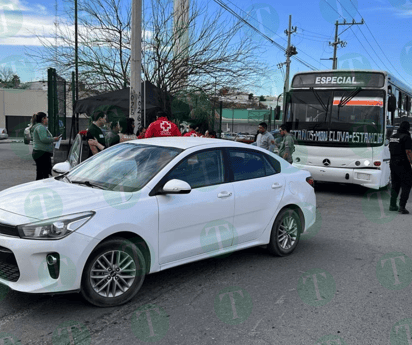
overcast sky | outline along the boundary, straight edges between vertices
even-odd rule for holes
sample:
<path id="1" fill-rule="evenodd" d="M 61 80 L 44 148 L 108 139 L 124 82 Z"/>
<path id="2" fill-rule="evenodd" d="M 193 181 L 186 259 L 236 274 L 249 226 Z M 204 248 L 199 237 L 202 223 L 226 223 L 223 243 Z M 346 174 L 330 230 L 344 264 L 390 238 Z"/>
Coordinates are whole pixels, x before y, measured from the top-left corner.
<path id="1" fill-rule="evenodd" d="M 239 14 L 248 17 L 249 22 L 280 45 L 286 48 L 286 38 L 284 31 L 288 25 L 289 14 L 292 15 L 293 26 L 297 26 L 297 33 L 292 36 L 292 44 L 297 47 L 298 57 L 318 69 L 331 69 L 332 60 L 320 60 L 332 58 L 333 50 L 328 43 L 333 40 L 336 20 L 343 20 L 360 22 L 363 17 L 367 24 L 351 26 L 339 26 L 340 33 L 347 29 L 339 38 L 347 43 L 346 47 L 338 49 L 338 68 L 356 68 L 388 70 L 400 79 L 412 86 L 412 0 L 295 0 L 283 1 L 222 0 Z M 31 1 L 15 0 L 0 0 L 0 65 L 12 68 L 20 75 L 23 81 L 36 80 L 46 77 L 48 71 L 36 69 L 25 53 L 29 47 L 42 46 L 35 34 L 53 39 L 55 21 L 63 22 L 67 19 L 55 13 L 61 13 L 64 8 L 60 0 Z M 271 69 L 267 72 L 267 79 L 262 80 L 260 87 L 250 91 L 256 94 L 275 95 L 282 92 L 284 70 L 278 69 L 277 65 L 285 60 L 284 54 L 280 49 L 250 30 L 245 29 L 244 34 L 250 34 L 267 49 L 267 54 L 258 58 L 270 64 Z M 310 69 L 306 66 L 294 60 L 291 66 L 291 74 Z M 219 6 L 210 0 L 210 11 Z"/>

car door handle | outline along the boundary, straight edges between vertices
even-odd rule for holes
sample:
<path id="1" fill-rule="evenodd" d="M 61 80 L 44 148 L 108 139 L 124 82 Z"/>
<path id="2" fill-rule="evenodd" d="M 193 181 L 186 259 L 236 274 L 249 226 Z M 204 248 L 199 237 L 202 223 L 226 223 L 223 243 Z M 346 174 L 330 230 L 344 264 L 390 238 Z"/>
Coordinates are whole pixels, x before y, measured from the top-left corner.
<path id="1" fill-rule="evenodd" d="M 281 188 L 282 186 L 282 184 L 277 183 L 273 183 L 275 184 L 272 184 L 271 188 L 272 186 L 272 190 L 273 189 Z"/>
<path id="2" fill-rule="evenodd" d="M 223 191 L 225 192 L 220 192 L 217 196 L 218 198 L 222 198 L 229 197 L 233 194 L 231 192 Z"/>

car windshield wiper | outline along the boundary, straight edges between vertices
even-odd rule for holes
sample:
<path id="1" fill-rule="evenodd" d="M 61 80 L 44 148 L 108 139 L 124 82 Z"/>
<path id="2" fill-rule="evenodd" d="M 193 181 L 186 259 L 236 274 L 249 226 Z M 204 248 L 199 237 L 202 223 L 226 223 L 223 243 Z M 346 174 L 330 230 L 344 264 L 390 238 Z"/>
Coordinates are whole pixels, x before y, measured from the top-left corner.
<path id="1" fill-rule="evenodd" d="M 63 175 L 63 179 L 64 178 L 70 183 L 72 183 L 72 181 L 65 175 Z"/>
<path id="2" fill-rule="evenodd" d="M 94 188 L 105 189 L 107 189 L 98 184 L 92 183 L 90 181 L 84 180 L 86 181 L 75 180 L 71 180 L 71 183 L 74 184 L 78 184 L 83 185 Z"/>

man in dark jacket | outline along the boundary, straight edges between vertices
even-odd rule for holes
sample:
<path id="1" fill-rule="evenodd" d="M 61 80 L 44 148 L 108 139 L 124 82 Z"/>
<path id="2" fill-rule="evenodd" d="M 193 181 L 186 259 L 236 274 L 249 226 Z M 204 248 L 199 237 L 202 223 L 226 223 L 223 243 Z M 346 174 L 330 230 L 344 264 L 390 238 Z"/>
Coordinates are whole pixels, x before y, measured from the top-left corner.
<path id="1" fill-rule="evenodd" d="M 389 149 L 391 155 L 390 164 L 392 185 L 390 205 L 389 211 L 397 211 L 402 214 L 408 214 L 409 212 L 405 207 L 411 190 L 412 182 L 412 171 L 411 167 L 412 161 L 412 140 L 409 132 L 410 126 L 409 122 L 403 121 L 400 125 L 398 131 L 390 137 Z M 403 189 L 400 196 L 399 209 L 397 205 L 397 200 L 400 190 Z"/>
<path id="2" fill-rule="evenodd" d="M 89 127 L 87 133 L 87 138 L 90 148 L 89 153 L 89 157 L 98 152 L 102 150 L 106 147 L 105 137 L 101 129 L 106 122 L 106 118 L 105 114 L 101 111 L 97 111 L 92 115 L 93 122 Z M 94 139 L 97 141 L 95 143 Z"/>

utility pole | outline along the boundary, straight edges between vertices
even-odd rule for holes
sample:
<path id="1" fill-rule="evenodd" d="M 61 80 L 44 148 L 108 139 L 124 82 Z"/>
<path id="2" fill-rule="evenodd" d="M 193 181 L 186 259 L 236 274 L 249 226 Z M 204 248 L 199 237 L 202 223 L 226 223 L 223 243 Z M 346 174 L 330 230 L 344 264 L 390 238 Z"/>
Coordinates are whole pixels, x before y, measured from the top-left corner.
<path id="1" fill-rule="evenodd" d="M 135 119 L 135 125 L 138 129 L 142 124 L 141 113 L 141 42 L 142 0 L 132 0 L 132 15 L 131 48 L 131 62 L 130 69 L 131 67 L 130 90 L 130 112 L 129 117 Z"/>
<path id="2" fill-rule="evenodd" d="M 364 21 L 362 17 L 362 21 L 358 23 L 357 24 L 353 18 L 353 22 L 346 22 L 346 20 L 345 19 L 343 23 L 339 23 L 339 21 L 336 21 L 335 26 L 336 26 L 335 31 L 335 37 L 334 42 L 329 42 L 329 46 L 333 46 L 334 48 L 334 52 L 332 60 L 333 60 L 333 68 L 331 69 L 337 69 L 337 49 L 338 45 L 341 45 L 341 47 L 345 47 L 347 44 L 347 42 L 343 41 L 340 40 L 338 32 L 339 26 L 349 26 L 348 28 L 344 30 L 341 34 L 348 29 L 353 25 L 364 25 Z"/>
<path id="3" fill-rule="evenodd" d="M 75 102 L 77 102 L 79 98 L 79 85 L 78 57 L 78 9 L 77 0 L 75 0 Z M 75 137 L 79 131 L 79 113 L 76 114 L 73 114 L 73 116 L 76 116 L 75 126 Z M 75 103 L 73 103 L 73 108 L 74 110 Z"/>
<path id="4" fill-rule="evenodd" d="M 295 46 L 291 46 L 291 35 L 297 31 L 297 27 L 292 27 L 292 15 L 289 15 L 289 25 L 288 30 L 285 30 L 285 33 L 288 37 L 288 43 L 286 51 L 286 62 L 284 63 L 279 64 L 281 68 L 284 65 L 286 65 L 286 72 L 284 88 L 284 96 L 289 90 L 289 85 L 290 65 L 291 61 L 290 57 L 297 54 L 296 48 Z M 283 102 L 283 110 L 285 113 L 286 105 L 286 101 L 287 97 L 284 97 Z"/>

